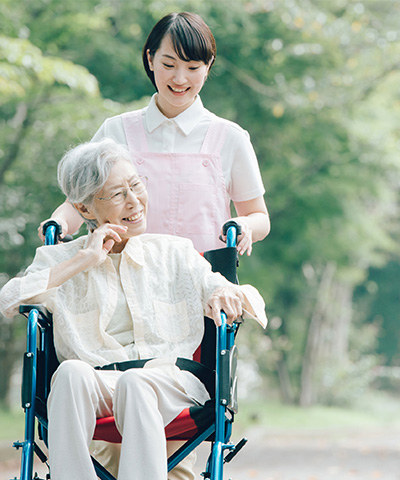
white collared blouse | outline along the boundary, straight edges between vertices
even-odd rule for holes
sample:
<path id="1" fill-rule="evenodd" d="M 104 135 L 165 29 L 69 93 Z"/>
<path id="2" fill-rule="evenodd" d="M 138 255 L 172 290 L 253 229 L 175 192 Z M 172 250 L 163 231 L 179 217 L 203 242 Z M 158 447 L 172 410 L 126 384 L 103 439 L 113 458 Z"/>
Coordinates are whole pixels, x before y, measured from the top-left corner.
<path id="1" fill-rule="evenodd" d="M 209 127 L 215 115 L 205 108 L 199 96 L 197 96 L 195 102 L 183 112 L 177 116 L 170 119 L 164 116 L 157 107 L 154 94 L 148 106 L 143 109 L 144 123 L 148 146 L 150 152 L 165 153 L 199 153 L 201 149 Z M 256 155 L 248 133 L 234 122 L 227 122 L 229 126 L 226 139 L 221 149 L 221 166 L 227 191 L 231 200 L 235 202 L 247 201 L 262 196 L 265 192 Z M 105 120 L 93 137 L 92 141 L 99 141 L 105 138 L 111 138 L 127 148 L 127 143 L 121 115 L 119 115 Z"/>
<path id="2" fill-rule="evenodd" d="M 18 306 L 22 303 L 44 304 L 53 314 L 55 347 L 59 360 L 80 359 L 94 366 L 128 360 L 127 350 L 111 335 L 106 332 L 112 318 L 117 314 L 118 284 L 120 280 L 133 321 L 135 349 L 139 358 L 171 358 L 180 357 L 191 358 L 202 340 L 204 326 L 203 315 L 206 302 L 214 290 L 230 283 L 218 273 L 212 273 L 209 263 L 196 251 L 189 240 L 173 236 L 144 234 L 130 239 L 121 253 L 119 276 L 110 257 L 100 265 L 78 274 L 57 288 L 47 289 L 50 268 L 74 256 L 87 243 L 87 236 L 81 237 L 69 243 L 39 247 L 32 264 L 26 271 L 23 277 L 17 277 L 9 281 L 0 292 L 0 311 L 8 317 L 18 314 Z"/>

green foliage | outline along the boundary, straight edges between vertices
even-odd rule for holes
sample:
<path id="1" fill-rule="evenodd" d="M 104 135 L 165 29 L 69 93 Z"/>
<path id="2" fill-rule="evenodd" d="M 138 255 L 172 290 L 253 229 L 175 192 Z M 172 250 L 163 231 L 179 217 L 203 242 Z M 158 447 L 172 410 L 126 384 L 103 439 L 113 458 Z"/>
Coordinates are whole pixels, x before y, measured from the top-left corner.
<path id="1" fill-rule="evenodd" d="M 399 297 L 398 279 L 400 278 L 400 264 L 398 259 L 393 259 L 383 268 L 371 268 L 365 281 L 355 290 L 355 303 L 358 309 L 360 319 L 368 322 L 368 325 L 376 326 L 376 351 L 379 355 L 383 356 L 384 364 L 393 367 L 400 367 L 400 338 L 399 333 L 400 311 L 398 307 Z"/>
<path id="2" fill-rule="evenodd" d="M 263 175 L 272 225 L 271 235 L 263 242 L 255 245 L 253 256 L 241 261 L 241 282 L 255 284 L 264 296 L 272 326 L 261 341 L 260 333 L 247 335 L 256 344 L 260 371 L 282 384 L 282 368 L 286 369 L 295 401 L 299 398 L 312 318 L 334 333 L 333 312 L 341 302 L 340 288 L 351 298 L 353 290 L 365 280 L 370 268 L 380 269 L 390 258 L 397 262 L 399 166 L 399 140 L 400 106 L 398 98 L 399 4 L 394 0 L 335 1 L 263 0 L 218 1 L 180 0 L 121 2 L 109 0 L 32 0 L 28 2 L 2 1 L 0 5 L 0 150 L 0 283 L 29 264 L 38 241 L 36 227 L 62 199 L 56 183 L 56 164 L 68 146 L 90 139 L 105 117 L 145 105 L 154 89 L 142 70 L 141 48 L 154 22 L 167 12 L 187 10 L 198 12 L 210 26 L 217 40 L 217 59 L 201 95 L 205 106 L 215 113 L 235 121 L 250 132 Z M 332 369 L 315 372 L 315 385 L 319 386 L 329 377 L 348 388 L 374 350 L 374 340 L 365 332 L 365 345 L 360 345 L 349 332 L 345 360 L 340 364 L 331 356 Z M 328 264 L 336 267 L 326 298 L 333 306 L 320 312 L 317 307 L 325 300 L 320 287 Z M 349 321 L 361 328 L 370 306 L 363 300 L 364 317 L 349 314 Z M 388 329 L 400 343 L 388 316 L 384 316 L 379 335 Z M 378 352 L 393 359 L 393 346 L 380 341 Z M 319 390 L 325 402 L 332 395 L 344 397 L 333 388 Z M 373 315 L 380 315 L 378 306 Z"/>
<path id="3" fill-rule="evenodd" d="M 16 39 L 3 36 L 0 36 L 0 73 L 2 80 L 0 84 L 0 100 L 3 104 L 12 97 L 23 98 L 28 95 L 40 85 L 44 89 L 55 84 L 64 84 L 73 89 L 80 89 L 89 95 L 98 95 L 97 81 L 86 69 L 67 60 L 55 57 L 47 57 L 43 55 L 40 49 L 31 44 L 27 39 Z"/>

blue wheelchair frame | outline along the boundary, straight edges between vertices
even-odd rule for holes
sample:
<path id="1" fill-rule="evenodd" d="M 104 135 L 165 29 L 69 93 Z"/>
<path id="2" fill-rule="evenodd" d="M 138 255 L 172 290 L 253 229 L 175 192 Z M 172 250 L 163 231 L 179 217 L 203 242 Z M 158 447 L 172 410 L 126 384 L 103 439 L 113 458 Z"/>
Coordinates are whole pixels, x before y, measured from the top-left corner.
<path id="1" fill-rule="evenodd" d="M 168 472 L 176 466 L 197 447 L 203 442 L 212 438 L 213 445 L 207 462 L 206 471 L 201 475 L 212 480 L 223 480 L 223 464 L 231 460 L 246 443 L 247 439 L 243 438 L 237 445 L 232 444 L 230 440 L 234 415 L 237 411 L 237 405 L 231 405 L 232 399 L 232 388 L 230 381 L 232 369 L 236 369 L 236 361 L 237 351 L 234 342 L 238 324 L 227 325 L 226 314 L 221 311 L 221 326 L 217 327 L 216 348 L 215 403 L 215 422 L 203 431 L 199 432 L 189 440 L 176 452 L 168 460 Z M 33 477 L 33 461 L 35 452 L 44 463 L 48 463 L 46 456 L 35 442 L 35 418 L 38 419 L 41 437 L 47 444 L 47 431 L 48 423 L 47 418 L 36 411 L 37 377 L 38 350 L 44 357 L 44 362 L 47 366 L 49 362 L 48 334 L 52 332 L 52 320 L 40 305 L 20 305 L 20 313 L 27 315 L 27 350 L 24 356 L 24 372 L 23 376 L 25 386 L 22 390 L 22 406 L 25 411 L 25 437 L 23 442 L 16 442 L 12 445 L 18 449 L 22 447 L 20 480 L 40 480 L 38 476 Z M 97 460 L 92 457 L 96 473 L 101 480 L 117 480 Z M 45 245 L 55 244 L 58 234 L 57 225 L 50 225 L 47 229 L 45 235 Z M 236 247 L 237 225 L 229 225 L 227 229 L 227 247 Z M 45 398 L 47 399 L 49 379 L 44 377 Z M 226 450 L 231 452 L 224 456 Z M 38 346 L 38 338 L 40 334 L 40 341 Z M 48 375 L 47 368 L 44 374 Z"/>

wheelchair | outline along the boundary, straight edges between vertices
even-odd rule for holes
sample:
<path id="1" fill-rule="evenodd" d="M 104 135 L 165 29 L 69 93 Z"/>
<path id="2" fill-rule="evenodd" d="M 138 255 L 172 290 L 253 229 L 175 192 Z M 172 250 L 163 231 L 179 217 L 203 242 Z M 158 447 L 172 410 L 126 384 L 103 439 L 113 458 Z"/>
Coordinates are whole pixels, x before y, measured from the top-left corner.
<path id="1" fill-rule="evenodd" d="M 168 472 L 203 442 L 210 442 L 211 450 L 202 476 L 206 479 L 215 480 L 223 480 L 223 464 L 231 461 L 247 442 L 245 437 L 235 445 L 230 441 L 234 419 L 238 411 L 237 398 L 237 377 L 236 372 L 238 355 L 235 339 L 241 320 L 231 325 L 227 325 L 225 313 L 221 311 L 221 326 L 217 328 L 211 319 L 204 317 L 205 331 L 201 344 L 194 355 L 193 361 L 186 359 L 179 359 L 185 363 L 181 368 L 189 370 L 202 380 L 210 394 L 211 399 L 203 405 L 186 408 L 165 428 L 166 440 L 177 440 L 186 442 L 168 459 Z M 35 440 L 36 423 L 39 437 L 48 446 L 46 402 L 50 389 L 51 376 L 59 365 L 53 342 L 53 330 L 51 314 L 41 305 L 20 305 L 19 312 L 27 318 L 27 349 L 23 358 L 23 376 L 21 397 L 22 407 L 25 412 L 25 428 L 24 441 L 13 442 L 16 449 L 22 449 L 20 479 L 15 478 L 12 480 L 41 480 L 35 472 L 33 477 L 33 463 L 35 453 L 43 463 L 47 463 L 47 457 Z M 211 264 L 213 271 L 218 271 L 233 283 L 237 283 L 237 275 L 238 257 L 236 247 L 236 239 L 241 227 L 234 222 L 227 222 L 222 229 L 227 236 L 226 248 L 206 252 L 202 254 Z M 115 425 L 114 416 L 97 419 L 94 440 L 103 440 L 114 443 L 121 443 L 121 437 Z M 50 220 L 44 227 L 46 245 L 54 244 L 59 236 L 59 226 Z M 98 477 L 102 480 L 115 480 L 114 476 L 92 456 L 92 460 Z M 129 361 L 127 368 L 141 368 L 146 360 Z M 50 472 L 45 478 L 50 480 Z"/>

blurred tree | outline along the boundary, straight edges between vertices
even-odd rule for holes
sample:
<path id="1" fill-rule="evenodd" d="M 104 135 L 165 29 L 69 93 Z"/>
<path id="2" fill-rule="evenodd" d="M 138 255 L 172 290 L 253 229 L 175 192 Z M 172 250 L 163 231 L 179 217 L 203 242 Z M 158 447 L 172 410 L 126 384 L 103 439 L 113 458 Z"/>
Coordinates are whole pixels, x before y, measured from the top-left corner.
<path id="1" fill-rule="evenodd" d="M 399 166 L 393 155 L 398 155 L 398 146 L 390 141 L 396 126 L 381 122 L 385 117 L 395 120 L 395 112 L 389 113 L 397 92 L 393 85 L 388 89 L 389 72 L 396 73 L 395 53 L 399 48 L 398 38 L 394 34 L 397 18 L 390 15 L 400 7 L 394 2 L 368 2 L 343 2 L 340 9 L 338 3 L 316 2 L 301 3 L 289 1 L 277 8 L 288 30 L 299 35 L 285 35 L 274 43 L 282 70 L 275 77 L 283 94 L 275 111 L 277 121 L 270 124 L 274 144 L 271 161 L 265 171 L 265 179 L 272 179 L 270 194 L 273 231 L 269 240 L 262 245 L 264 262 L 276 284 L 268 286 L 268 292 L 278 289 L 272 299 L 273 310 L 283 317 L 284 334 L 288 337 L 277 363 L 284 363 L 291 373 L 301 403 L 306 405 L 318 400 L 320 390 L 324 389 L 321 372 L 334 365 L 343 372 L 349 364 L 365 365 L 353 351 L 350 323 L 354 319 L 352 297 L 354 288 L 363 278 L 367 265 L 383 265 L 389 252 L 399 252 L 393 237 L 398 234 L 398 196 Z M 376 115 L 376 100 L 382 101 L 382 83 L 386 89 L 387 104 L 381 107 L 381 117 Z M 267 152 L 269 135 L 263 136 Z M 300 64 L 313 57 L 312 65 Z M 385 36 L 392 40 L 379 42 Z"/>
<path id="2" fill-rule="evenodd" d="M 398 145 L 389 142 L 396 127 L 380 122 L 390 109 L 389 104 L 382 108 L 382 116 L 377 119 L 375 98 L 382 100 L 379 90 L 396 71 L 399 45 L 396 33 L 398 4 L 394 2 L 367 2 L 363 3 L 299 2 L 289 0 L 285 2 L 251 2 L 239 7 L 243 13 L 239 16 L 232 6 L 227 15 L 224 3 L 213 6 L 212 17 L 229 26 L 216 33 L 219 54 L 215 70 L 218 75 L 218 103 L 213 102 L 214 111 L 219 108 L 250 131 L 262 167 L 272 219 L 272 232 L 266 241 L 255 247 L 255 255 L 244 265 L 246 281 L 256 282 L 269 302 L 272 313 L 281 318 L 279 330 L 268 333 L 274 336 L 273 348 L 280 350 L 272 369 L 279 374 L 283 397 L 288 401 L 298 399 L 305 405 L 318 400 L 321 374 L 325 367 L 335 364 L 339 370 L 352 363 L 357 364 L 359 357 L 353 354 L 350 323 L 353 319 L 352 298 L 354 287 L 362 280 L 368 265 L 381 265 L 397 247 L 393 239 L 398 232 L 398 194 L 399 166 L 393 155 L 398 153 Z M 397 89 L 392 85 L 385 95 L 393 103 Z"/>
<path id="3" fill-rule="evenodd" d="M 253 256 L 242 260 L 242 281 L 254 283 L 266 298 L 271 326 L 262 339 L 250 333 L 248 341 L 257 341 L 260 347 L 248 350 L 257 353 L 260 371 L 276 377 L 285 401 L 300 401 L 305 405 L 334 395 L 338 383 L 349 385 L 366 366 L 365 360 L 376 347 L 367 328 L 363 345 L 358 340 L 366 326 L 354 316 L 353 289 L 363 281 L 370 266 L 382 267 L 389 256 L 397 258 L 398 210 L 399 163 L 398 158 L 398 96 L 399 4 L 394 0 L 344 1 L 255 0 L 219 1 L 180 0 L 121 2 L 110 0 L 31 0 L 27 3 L 4 0 L 0 5 L 0 103 L 0 198 L 1 282 L 29 263 L 38 240 L 35 227 L 62 199 L 56 184 L 56 162 L 70 144 L 89 139 L 105 117 L 146 104 L 154 90 L 141 65 L 141 48 L 154 22 L 170 11 L 190 10 L 201 14 L 210 26 L 217 40 L 217 61 L 202 92 L 203 103 L 215 113 L 237 122 L 249 131 L 260 162 L 272 221 L 272 232 L 265 242 L 255 245 Z M 9 325 L 1 341 L 14 337 Z"/>
<path id="4" fill-rule="evenodd" d="M 2 254 L 0 258 L 0 279 L 2 284 L 11 276 L 15 275 L 30 262 L 34 249 L 39 243 L 34 233 L 40 220 L 48 216 L 55 201 L 60 201 L 61 197 L 54 181 L 56 174 L 56 162 L 69 141 L 77 139 L 85 130 L 88 111 L 78 114 L 82 101 L 90 105 L 98 96 L 97 80 L 84 67 L 76 65 L 66 59 L 54 56 L 45 56 L 41 50 L 29 41 L 27 26 L 19 22 L 24 13 L 23 5 L 3 1 L 0 15 L 1 31 L 11 36 L 0 36 L 0 151 L 0 237 Z M 16 352 L 21 350 L 19 343 L 15 344 L 19 323 L 2 320 L 0 324 L 0 367 L 3 372 L 0 383 L 0 404 L 5 402 Z M 84 139 L 88 138 L 89 132 L 84 132 Z M 21 38 L 13 37 L 18 31 Z"/>

